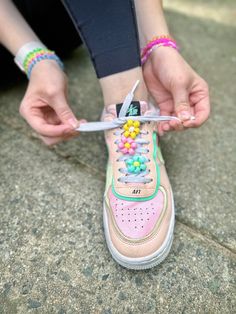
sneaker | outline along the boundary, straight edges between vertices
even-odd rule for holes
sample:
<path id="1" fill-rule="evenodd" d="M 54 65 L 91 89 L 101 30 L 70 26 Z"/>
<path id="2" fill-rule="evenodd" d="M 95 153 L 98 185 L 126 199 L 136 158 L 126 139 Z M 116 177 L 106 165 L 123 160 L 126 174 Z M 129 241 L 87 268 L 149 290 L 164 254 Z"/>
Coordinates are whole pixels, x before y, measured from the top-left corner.
<path id="1" fill-rule="evenodd" d="M 107 177 L 104 198 L 103 218 L 105 235 L 108 247 L 114 260 L 124 267 L 131 269 L 145 269 L 153 267 L 163 261 L 167 256 L 172 245 L 175 217 L 173 196 L 159 145 L 157 131 L 157 121 L 175 119 L 174 117 L 160 117 L 155 108 L 143 101 L 133 101 L 129 94 L 123 104 L 109 105 L 104 112 L 100 126 L 98 122 L 90 123 L 91 129 L 106 129 L 105 136 L 109 157 L 107 168 Z"/>

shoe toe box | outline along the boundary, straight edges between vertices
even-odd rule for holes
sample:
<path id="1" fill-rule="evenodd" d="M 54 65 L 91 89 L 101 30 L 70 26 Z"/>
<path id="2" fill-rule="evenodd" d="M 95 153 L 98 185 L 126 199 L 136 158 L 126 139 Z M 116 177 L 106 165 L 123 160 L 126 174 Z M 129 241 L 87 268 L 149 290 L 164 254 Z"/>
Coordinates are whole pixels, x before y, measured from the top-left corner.
<path id="1" fill-rule="evenodd" d="M 135 258 L 146 256 L 158 250 L 165 240 L 168 232 L 171 217 L 173 213 L 172 209 L 172 205 L 167 203 L 168 196 L 166 191 L 164 188 L 160 187 L 157 194 L 153 199 L 139 202 L 128 201 L 117 198 L 110 189 L 109 194 L 110 205 L 108 212 L 109 220 L 109 234 L 113 247 L 121 254 L 130 258 L 134 257 Z"/>

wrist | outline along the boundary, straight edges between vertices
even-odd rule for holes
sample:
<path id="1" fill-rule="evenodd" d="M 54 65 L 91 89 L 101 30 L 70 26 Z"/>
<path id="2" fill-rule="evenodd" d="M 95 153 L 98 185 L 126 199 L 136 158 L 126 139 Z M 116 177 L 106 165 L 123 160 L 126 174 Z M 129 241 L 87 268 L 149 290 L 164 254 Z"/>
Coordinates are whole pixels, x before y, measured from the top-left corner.
<path id="1" fill-rule="evenodd" d="M 39 63 L 46 60 L 50 60 L 56 62 L 61 69 L 63 70 L 64 67 L 62 62 L 59 57 L 55 54 L 55 52 L 48 49 L 40 42 L 29 42 L 20 48 L 16 55 L 14 60 L 20 69 L 25 73 L 26 73 L 27 77 L 30 78 L 33 68 Z"/>
<path id="2" fill-rule="evenodd" d="M 179 54 L 178 50 L 173 48 L 169 46 L 161 46 L 157 49 L 154 49 L 152 53 L 150 55 L 150 60 L 156 60 L 157 58 L 161 60 L 161 59 L 171 56 L 178 54 Z"/>
<path id="3" fill-rule="evenodd" d="M 142 65 L 144 64 L 157 49 L 158 47 L 158 50 L 162 48 L 162 51 L 164 51 L 163 48 L 170 48 L 174 50 L 178 50 L 179 49 L 176 42 L 175 41 L 170 35 L 162 35 L 160 36 L 156 36 L 151 39 L 141 51 L 141 61 Z"/>
<path id="4" fill-rule="evenodd" d="M 17 65 L 21 70 L 21 71 L 25 72 L 24 65 L 25 60 L 28 54 L 35 49 L 39 48 L 46 49 L 47 49 L 46 46 L 39 41 L 29 41 L 20 47 L 18 51 L 16 52 L 14 60 Z"/>
<path id="5" fill-rule="evenodd" d="M 37 63 L 33 68 L 31 73 L 30 80 L 34 77 L 42 74 L 45 75 L 49 73 L 51 74 L 54 70 L 55 71 L 61 70 L 60 66 L 58 64 L 55 60 L 49 60 L 45 59 L 47 60 L 42 60 L 42 61 Z"/>

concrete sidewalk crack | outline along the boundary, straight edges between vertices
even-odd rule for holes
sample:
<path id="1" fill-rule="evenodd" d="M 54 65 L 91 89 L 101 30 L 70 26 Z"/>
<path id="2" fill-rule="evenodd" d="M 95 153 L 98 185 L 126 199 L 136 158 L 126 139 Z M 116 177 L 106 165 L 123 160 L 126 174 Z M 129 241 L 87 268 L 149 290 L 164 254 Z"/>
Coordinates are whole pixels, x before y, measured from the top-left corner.
<path id="1" fill-rule="evenodd" d="M 187 224 L 182 221 L 177 217 L 176 218 L 177 223 L 181 225 L 185 230 L 202 240 L 206 242 L 208 242 L 212 245 L 216 246 L 221 250 L 225 251 L 228 254 L 233 255 L 236 259 L 236 251 L 223 244 L 218 242 L 214 237 L 204 232 L 202 232 L 202 230 L 197 229 L 192 226 L 187 225 Z"/>

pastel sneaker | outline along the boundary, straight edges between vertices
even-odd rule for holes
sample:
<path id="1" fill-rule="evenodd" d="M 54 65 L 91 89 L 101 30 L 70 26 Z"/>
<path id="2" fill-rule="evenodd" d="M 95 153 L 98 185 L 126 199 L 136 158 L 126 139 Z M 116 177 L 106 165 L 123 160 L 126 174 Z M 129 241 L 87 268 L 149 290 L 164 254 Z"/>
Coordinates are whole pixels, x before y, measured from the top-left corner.
<path id="1" fill-rule="evenodd" d="M 107 177 L 104 198 L 103 218 L 106 241 L 112 256 L 120 265 L 130 269 L 145 269 L 150 268 L 160 263 L 167 257 L 172 244 L 175 218 L 173 197 L 171 188 L 165 168 L 158 141 L 157 130 L 157 121 L 163 120 L 178 119 L 173 117 L 160 117 L 155 109 L 143 101 L 132 101 L 132 96 L 128 97 L 123 104 L 109 105 L 103 113 L 102 122 L 89 123 L 83 127 L 81 131 L 98 130 L 106 130 L 105 137 L 109 154 L 107 169 Z"/>

